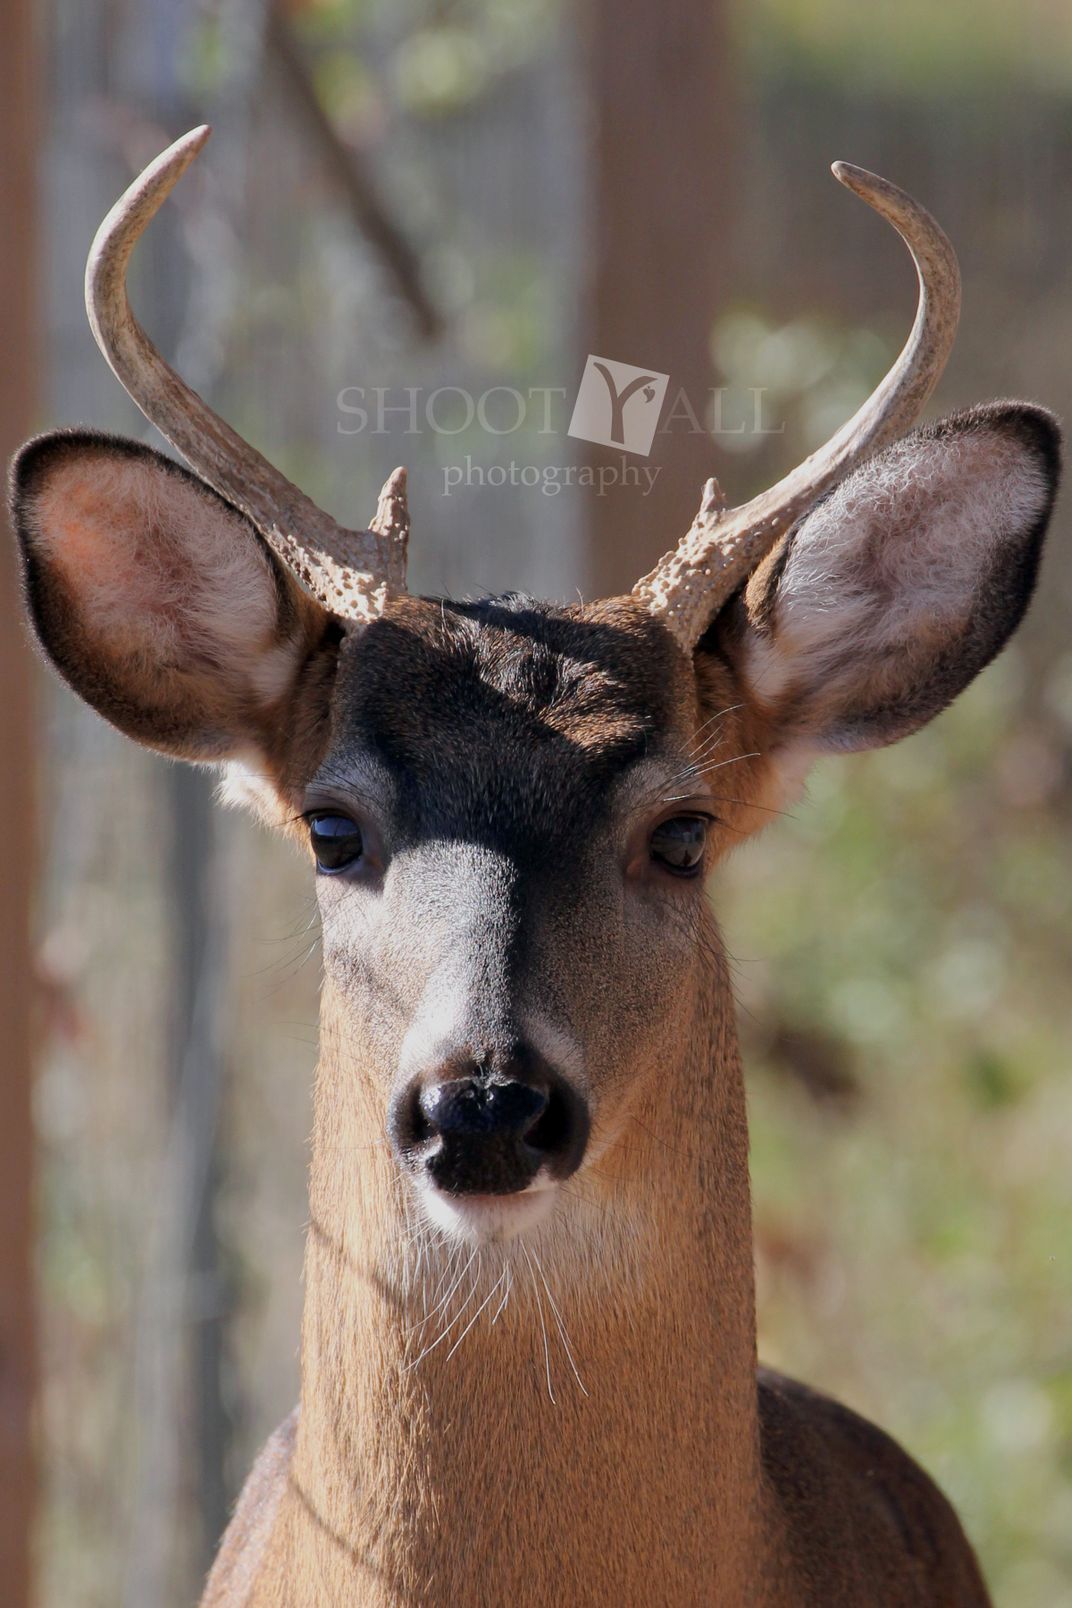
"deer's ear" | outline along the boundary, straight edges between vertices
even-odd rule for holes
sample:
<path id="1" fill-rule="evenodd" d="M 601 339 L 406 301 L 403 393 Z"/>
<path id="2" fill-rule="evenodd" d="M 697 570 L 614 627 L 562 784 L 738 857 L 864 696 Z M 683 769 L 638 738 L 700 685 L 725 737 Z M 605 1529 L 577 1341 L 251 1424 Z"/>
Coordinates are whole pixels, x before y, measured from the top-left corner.
<path id="1" fill-rule="evenodd" d="M 249 522 L 195 477 L 165 457 L 133 442 L 78 432 L 62 432 L 39 438 L 25 445 L 13 465 L 12 508 L 22 556 L 28 606 L 39 641 L 49 659 L 74 690 L 111 723 L 138 741 L 170 754 L 203 762 L 277 748 L 280 712 L 304 669 L 330 635 L 331 619 L 282 569 Z"/>
<path id="2" fill-rule="evenodd" d="M 997 403 L 977 408 L 917 429 L 865 462 L 784 537 L 710 634 L 738 673 L 743 695 L 770 737 L 772 757 L 796 777 L 812 752 L 875 748 L 915 731 L 947 705 L 999 651 L 1020 621 L 1029 602 L 1059 474 L 1060 434 L 1053 416 L 1027 404 Z"/>

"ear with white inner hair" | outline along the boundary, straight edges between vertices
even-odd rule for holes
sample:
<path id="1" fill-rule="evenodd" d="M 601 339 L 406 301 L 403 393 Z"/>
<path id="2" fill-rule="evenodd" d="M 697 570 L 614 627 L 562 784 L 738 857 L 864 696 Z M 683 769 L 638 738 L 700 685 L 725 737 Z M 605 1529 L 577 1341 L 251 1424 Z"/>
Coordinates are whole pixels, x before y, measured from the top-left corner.
<path id="1" fill-rule="evenodd" d="M 331 615 L 287 574 L 248 520 L 196 477 L 161 455 L 134 442 L 82 432 L 60 432 L 31 441 L 14 461 L 12 504 L 31 619 L 44 653 L 71 687 L 113 725 L 149 747 L 193 761 L 217 761 L 240 757 L 267 771 L 281 762 L 280 743 L 296 722 L 282 716 L 314 665 L 319 682 L 329 683 L 339 631 Z"/>
<path id="2" fill-rule="evenodd" d="M 922 426 L 863 463 L 785 535 L 709 632 L 700 648 L 722 651 L 734 668 L 787 785 L 798 781 L 809 759 L 822 751 L 880 747 L 916 730 L 944 708 L 998 652 L 1019 623 L 1030 599 L 1060 471 L 1060 433 L 1052 414 L 1025 403 L 993 403 Z"/>

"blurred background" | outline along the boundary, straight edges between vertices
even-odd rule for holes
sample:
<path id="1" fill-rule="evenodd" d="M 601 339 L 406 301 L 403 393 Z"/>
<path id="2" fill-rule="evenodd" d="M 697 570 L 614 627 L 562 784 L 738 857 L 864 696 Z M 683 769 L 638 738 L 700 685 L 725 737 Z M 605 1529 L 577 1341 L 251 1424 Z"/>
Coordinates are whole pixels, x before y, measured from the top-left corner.
<path id="1" fill-rule="evenodd" d="M 624 589 L 681 533 L 712 471 L 739 502 L 826 438 L 886 370 L 912 319 L 914 277 L 897 239 L 828 176 L 840 156 L 887 174 L 932 208 L 958 246 L 966 279 L 962 336 L 935 403 L 943 411 L 997 394 L 1034 397 L 1072 418 L 1072 10 L 1060 0 L 910 0 L 876 9 L 848 0 L 278 0 L 4 0 L 0 440 L 5 455 L 30 430 L 75 422 L 152 438 L 93 348 L 82 309 L 81 270 L 96 225 L 133 174 L 185 128 L 209 120 L 215 137 L 137 252 L 132 295 L 157 344 L 238 428 L 346 523 L 364 523 L 389 468 L 410 464 L 415 589 L 461 593 L 519 587 L 558 598 Z M 141 754 L 29 665 L 6 568 L 0 620 L 0 747 L 6 758 L 0 963 L 0 1577 L 11 1608 L 149 1608 L 191 1601 L 258 1444 L 294 1402 L 319 958 L 311 885 L 305 867 L 247 821 L 213 809 L 210 779 Z M 1069 852 L 1072 821 L 1072 544 L 1061 505 L 1028 624 L 954 709 L 895 750 L 820 766 L 807 798 L 727 867 L 714 890 L 736 969 L 751 1102 L 762 1354 L 880 1421 L 923 1461 L 957 1503 L 1001 1606 L 1055 1608 L 1072 1600 L 1072 1007 Z M 661 470 L 652 492 L 545 487 L 544 471 L 622 464 L 621 453 L 567 438 L 568 403 L 589 351 L 668 373 L 712 433 L 673 420 L 644 462 Z M 539 469 L 539 484 L 509 484 L 509 464 Z"/>

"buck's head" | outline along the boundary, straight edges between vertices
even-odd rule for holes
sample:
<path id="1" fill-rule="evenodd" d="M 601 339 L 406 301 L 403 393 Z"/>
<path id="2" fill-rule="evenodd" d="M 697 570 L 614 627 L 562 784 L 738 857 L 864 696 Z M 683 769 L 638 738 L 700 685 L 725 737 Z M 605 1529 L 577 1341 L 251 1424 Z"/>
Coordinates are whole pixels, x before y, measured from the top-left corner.
<path id="1" fill-rule="evenodd" d="M 726 993 L 703 887 L 713 863 L 795 789 L 817 752 L 883 745 L 922 726 L 990 660 L 1020 620 L 1031 592 L 1058 471 L 1058 431 L 1050 415 L 1024 404 L 995 404 L 904 434 L 937 379 L 955 332 L 959 281 L 950 245 L 925 212 L 886 182 L 844 167 L 837 174 L 899 229 L 920 271 L 921 303 L 906 349 L 873 396 L 827 446 L 754 503 L 727 513 L 712 482 L 691 531 L 627 599 L 558 608 L 509 597 L 462 604 L 407 597 L 404 584 L 408 521 L 402 472 L 389 481 L 369 531 L 343 531 L 238 439 L 165 365 L 131 317 L 122 283 L 132 243 L 204 140 L 202 131 L 179 142 L 144 174 L 101 227 L 87 276 L 90 317 L 105 355 L 135 400 L 196 469 L 193 475 L 137 444 L 77 432 L 46 436 L 23 449 L 14 477 L 29 607 L 44 651 L 75 690 L 122 731 L 165 754 L 228 767 L 232 785 L 306 845 L 318 878 L 336 1079 L 374 1080 L 377 1121 L 434 1221 L 477 1236 L 513 1233 L 552 1210 L 561 1183 L 614 1141 L 644 1081 L 670 1072 L 712 991 Z"/>

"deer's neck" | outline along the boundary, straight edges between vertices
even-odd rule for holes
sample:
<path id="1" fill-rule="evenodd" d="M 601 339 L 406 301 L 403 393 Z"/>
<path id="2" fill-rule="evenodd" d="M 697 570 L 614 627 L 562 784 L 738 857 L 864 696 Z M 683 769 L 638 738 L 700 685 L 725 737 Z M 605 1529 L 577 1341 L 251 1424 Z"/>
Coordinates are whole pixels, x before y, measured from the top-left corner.
<path id="1" fill-rule="evenodd" d="M 378 1601 L 534 1604 L 653 1600 L 691 1600 L 704 1579 L 725 1603 L 744 1601 L 744 1560 L 754 1573 L 760 1508 L 755 1387 L 755 1331 L 746 1129 L 736 1040 L 720 979 L 712 979 L 678 1060 L 647 1079 L 624 1134 L 567 1188 L 556 1215 L 533 1241 L 471 1250 L 432 1243 L 420 1232 L 382 1135 L 381 1097 L 341 1037 L 327 1000 L 312 1174 L 300 1427 L 292 1474 L 292 1541 L 322 1600 Z"/>

